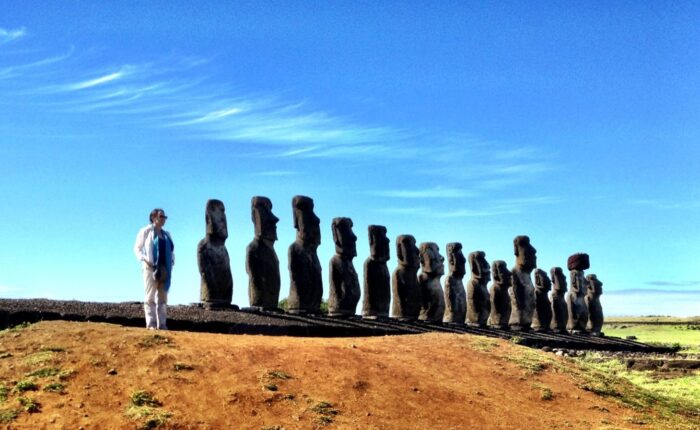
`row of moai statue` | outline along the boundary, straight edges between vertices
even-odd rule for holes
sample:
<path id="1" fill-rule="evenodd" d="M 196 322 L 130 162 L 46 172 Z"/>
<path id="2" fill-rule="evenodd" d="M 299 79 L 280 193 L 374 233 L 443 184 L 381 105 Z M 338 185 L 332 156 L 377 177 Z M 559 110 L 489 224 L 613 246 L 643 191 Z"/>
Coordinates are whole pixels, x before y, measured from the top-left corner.
<path id="1" fill-rule="evenodd" d="M 462 245 L 456 242 L 447 244 L 449 273 L 442 288 L 440 280 L 444 273 L 444 260 L 436 243 L 426 242 L 417 246 L 413 235 L 399 235 L 396 241 L 397 267 L 391 276 L 387 264 L 390 257 L 389 241 L 385 226 L 369 225 L 370 255 L 364 264 L 364 275 L 362 317 L 369 319 L 388 318 L 392 295 L 391 317 L 406 321 L 419 320 L 436 323 L 465 324 L 482 327 L 489 326 L 502 329 L 602 334 L 603 314 L 600 299 L 602 284 L 595 275 L 584 275 L 590 265 L 588 255 L 581 253 L 570 256 L 567 263 L 570 274 L 571 289 L 567 294 L 567 281 L 562 269 L 556 266 L 550 270 L 551 279 L 544 270 L 536 269 L 536 251 L 527 236 L 517 236 L 514 240 L 515 265 L 511 273 L 504 261 L 496 259 L 490 267 L 482 250 L 467 255 L 471 273 L 466 289 L 463 284 L 467 260 L 462 252 Z M 316 251 L 321 242 L 320 220 L 314 212 L 314 200 L 305 196 L 295 196 L 292 201 L 296 239 L 288 249 L 288 265 L 290 276 L 290 291 L 287 301 L 287 312 L 293 314 L 319 314 L 323 295 L 322 269 Z M 279 220 L 272 212 L 272 203 L 267 197 L 252 197 L 251 207 L 256 236 L 246 249 L 246 268 L 249 278 L 248 292 L 251 307 L 261 310 L 278 310 L 280 287 L 279 260 L 273 246 L 277 236 L 276 225 Z M 198 262 L 201 279 L 200 299 L 206 308 L 231 307 L 233 284 L 228 253 L 224 244 L 228 236 L 224 204 L 218 200 L 208 200 L 206 207 L 206 236 L 198 245 Z M 354 316 L 361 294 L 358 276 L 352 261 L 357 254 L 352 219 L 342 217 L 333 219 L 332 226 L 335 254 L 330 261 L 328 315 L 335 317 Z M 535 274 L 534 286 L 531 278 L 533 269 Z"/>

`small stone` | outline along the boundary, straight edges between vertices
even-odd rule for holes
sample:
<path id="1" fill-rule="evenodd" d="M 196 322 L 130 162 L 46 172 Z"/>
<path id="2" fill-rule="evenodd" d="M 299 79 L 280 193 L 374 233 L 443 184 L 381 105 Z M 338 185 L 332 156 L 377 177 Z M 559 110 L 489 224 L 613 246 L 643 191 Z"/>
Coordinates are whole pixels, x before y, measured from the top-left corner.
<path id="1" fill-rule="evenodd" d="M 552 348 L 548 346 L 545 346 L 540 349 L 544 352 L 552 352 Z"/>
<path id="2" fill-rule="evenodd" d="M 107 374 L 110 375 L 115 375 L 117 374 L 117 370 L 114 368 L 112 368 L 108 370 Z"/>

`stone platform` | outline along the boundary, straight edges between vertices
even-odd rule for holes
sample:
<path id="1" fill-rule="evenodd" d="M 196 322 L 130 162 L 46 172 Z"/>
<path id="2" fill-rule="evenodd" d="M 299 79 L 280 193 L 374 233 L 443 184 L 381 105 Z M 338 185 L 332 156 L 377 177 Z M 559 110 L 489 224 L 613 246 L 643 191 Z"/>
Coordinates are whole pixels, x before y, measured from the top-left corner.
<path id="1" fill-rule="evenodd" d="M 433 324 L 421 322 L 404 322 L 393 319 L 381 320 L 368 320 L 357 317 L 341 319 L 318 315 L 293 315 L 268 311 L 224 309 L 208 310 L 196 305 L 177 305 L 168 307 L 168 325 L 171 330 L 235 334 L 277 335 L 317 337 L 347 337 L 415 334 L 430 332 L 441 332 L 479 335 L 510 340 L 526 346 L 538 348 L 544 347 L 583 350 L 616 351 L 657 353 L 671 352 L 671 349 L 618 338 L 531 332 L 515 332 L 490 328 L 479 328 L 460 325 Z M 103 322 L 135 327 L 144 327 L 143 303 L 139 302 L 106 303 L 36 299 L 0 299 L 0 329 L 27 322 L 32 323 L 44 320 L 61 320 L 83 322 Z"/>

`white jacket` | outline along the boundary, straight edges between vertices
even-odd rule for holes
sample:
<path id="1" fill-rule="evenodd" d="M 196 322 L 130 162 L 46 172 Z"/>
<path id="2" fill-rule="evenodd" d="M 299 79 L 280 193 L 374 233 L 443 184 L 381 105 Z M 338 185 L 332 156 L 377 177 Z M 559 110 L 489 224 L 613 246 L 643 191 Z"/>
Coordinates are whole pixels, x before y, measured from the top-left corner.
<path id="1" fill-rule="evenodd" d="M 137 260 L 143 263 L 143 268 L 151 268 L 152 266 L 149 262 L 153 261 L 154 256 L 151 254 L 153 253 L 152 246 L 147 246 L 145 245 L 153 243 L 155 231 L 152 223 L 140 229 L 137 234 L 134 246 L 134 253 Z M 175 255 L 173 250 L 172 257 L 172 264 L 175 265 Z M 162 231 L 171 238 L 171 234 L 163 229 Z"/>

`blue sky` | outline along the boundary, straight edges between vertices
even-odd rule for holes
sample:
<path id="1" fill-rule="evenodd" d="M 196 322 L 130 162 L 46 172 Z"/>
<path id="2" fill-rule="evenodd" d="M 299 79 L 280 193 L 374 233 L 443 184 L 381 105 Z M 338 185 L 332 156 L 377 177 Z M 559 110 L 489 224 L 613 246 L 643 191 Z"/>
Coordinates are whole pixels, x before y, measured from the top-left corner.
<path id="1" fill-rule="evenodd" d="M 288 293 L 287 248 L 294 238 L 290 198 L 298 193 L 313 197 L 322 225 L 321 259 L 325 277 L 334 248 L 329 224 L 334 216 L 352 217 L 358 238 L 357 271 L 368 255 L 367 224 L 386 224 L 392 243 L 391 271 L 395 267 L 394 240 L 398 234 L 414 234 L 418 242 L 437 241 L 444 255 L 446 242 L 462 241 L 465 251 L 484 250 L 488 260 L 501 259 L 513 265 L 512 238 L 527 233 L 538 250 L 539 267 L 565 266 L 567 255 L 582 251 L 591 254 L 591 269 L 604 283 L 603 305 L 607 314 L 700 315 L 700 276 L 697 272 L 700 198 L 700 6 L 693 2 L 200 2 L 0 2 L 0 247 L 0 295 L 105 301 L 143 300 L 140 269 L 130 250 L 152 207 L 165 207 L 177 254 L 170 303 L 195 303 L 200 298 L 195 246 L 204 235 L 204 206 L 209 197 L 223 200 L 227 209 L 235 304 L 248 305 L 245 248 L 253 237 L 249 198 L 257 194 L 270 197 L 279 220 L 276 249 L 281 261 L 282 297 Z"/>

